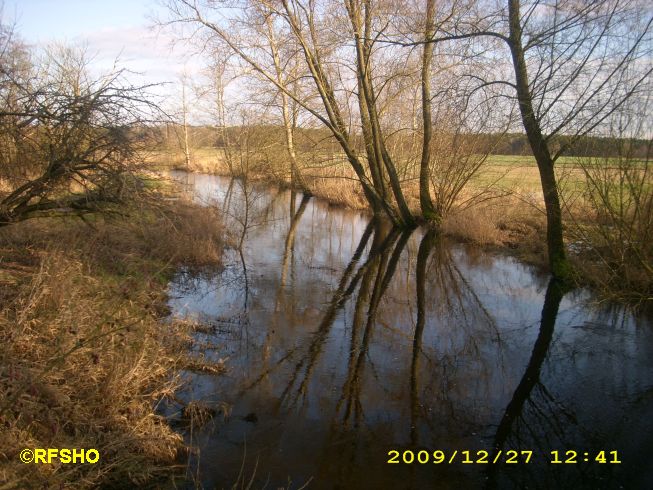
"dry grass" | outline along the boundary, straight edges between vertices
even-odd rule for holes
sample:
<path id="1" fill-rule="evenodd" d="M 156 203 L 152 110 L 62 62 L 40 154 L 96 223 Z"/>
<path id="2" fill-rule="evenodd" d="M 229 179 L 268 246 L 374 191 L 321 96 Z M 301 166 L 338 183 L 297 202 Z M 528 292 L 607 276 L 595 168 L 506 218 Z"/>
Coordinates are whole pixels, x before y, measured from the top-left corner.
<path id="1" fill-rule="evenodd" d="M 461 210 L 455 210 L 442 221 L 442 229 L 444 233 L 460 240 L 495 249 L 508 249 L 525 262 L 536 265 L 541 266 L 546 264 L 545 234 L 545 216 L 534 207 L 525 204 L 520 200 L 509 196 L 499 199 L 490 201 Z"/>
<path id="2" fill-rule="evenodd" d="M 220 175 L 225 174 L 228 170 L 224 160 L 224 156 L 221 149 L 204 147 L 191 150 L 190 161 L 190 167 L 186 169 L 185 155 L 181 149 L 173 150 L 158 150 L 150 152 L 146 159 L 153 166 L 167 169 L 188 170 L 193 172 L 215 174 Z"/>
<path id="3" fill-rule="evenodd" d="M 182 422 L 191 427 L 197 428 L 202 426 L 209 422 L 216 414 L 216 409 L 207 405 L 204 401 L 191 401 L 182 409 Z"/>
<path id="4" fill-rule="evenodd" d="M 99 486 L 139 486 L 155 484 L 170 475 L 183 441 L 155 412 L 155 403 L 174 391 L 179 381 L 170 374 L 185 362 L 180 344 L 187 335 L 183 325 L 159 321 L 166 314 L 165 297 L 167 278 L 175 265 L 186 263 L 202 266 L 218 263 L 221 254 L 218 217 L 179 200 L 156 209 L 132 210 L 130 217 L 113 219 L 94 218 L 89 226 L 78 221 L 52 219 L 21 223 L 0 230 L 0 302 L 0 480 L 2 488 L 91 488 Z M 97 448 L 101 461 L 95 464 L 22 464 L 18 456 L 23 448 Z"/>
<path id="5" fill-rule="evenodd" d="M 225 360 L 221 359 L 214 361 L 207 359 L 202 353 L 198 356 L 187 358 L 183 366 L 185 370 L 209 374 L 222 374 L 226 372 Z"/>
<path id="6" fill-rule="evenodd" d="M 442 225 L 442 229 L 446 235 L 455 237 L 461 240 L 476 243 L 482 245 L 500 245 L 507 240 L 507 233 L 499 225 L 497 213 L 495 208 L 487 207 L 478 207 L 453 212 L 444 219 Z"/>
<path id="7" fill-rule="evenodd" d="M 321 198 L 334 205 L 348 207 L 354 209 L 367 209 L 368 205 L 360 185 L 357 181 L 349 178 L 344 179 L 336 177 L 312 175 L 306 179 L 308 188 L 314 196 Z"/>

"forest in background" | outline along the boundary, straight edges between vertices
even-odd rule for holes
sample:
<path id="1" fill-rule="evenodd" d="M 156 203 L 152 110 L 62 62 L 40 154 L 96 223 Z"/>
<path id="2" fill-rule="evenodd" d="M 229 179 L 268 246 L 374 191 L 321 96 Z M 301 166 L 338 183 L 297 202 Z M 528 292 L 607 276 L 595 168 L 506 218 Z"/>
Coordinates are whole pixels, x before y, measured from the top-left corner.
<path id="1" fill-rule="evenodd" d="M 599 157 L 618 158 L 624 144 L 628 145 L 628 153 L 635 159 L 645 160 L 650 152 L 651 141 L 643 138 L 622 139 L 617 137 L 597 136 L 585 136 L 581 138 L 559 135 L 555 140 L 555 145 L 567 147 L 560 157 Z M 474 145 L 479 152 L 494 156 L 533 156 L 527 137 L 524 133 L 484 134 L 470 134 L 460 135 L 462 145 Z M 212 149 L 221 150 L 231 141 L 237 140 L 237 134 L 245 130 L 236 126 L 223 128 L 216 126 L 190 125 L 187 129 L 189 136 L 189 146 L 191 151 L 200 152 Z M 296 128 L 297 145 L 303 152 L 331 150 L 338 151 L 338 144 L 326 129 Z M 156 133 L 156 149 L 171 152 L 183 151 L 183 125 L 172 122 L 152 130 Z M 283 145 L 283 127 L 271 125 L 253 126 L 258 133 L 270 135 L 269 139 Z M 524 163 L 529 164 L 529 160 L 525 158 Z"/>

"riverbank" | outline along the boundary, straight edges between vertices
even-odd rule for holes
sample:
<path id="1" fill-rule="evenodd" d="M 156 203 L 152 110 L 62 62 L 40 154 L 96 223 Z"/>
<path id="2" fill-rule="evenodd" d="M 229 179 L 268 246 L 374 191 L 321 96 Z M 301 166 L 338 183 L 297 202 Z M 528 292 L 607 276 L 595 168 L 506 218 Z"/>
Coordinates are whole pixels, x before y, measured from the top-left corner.
<path id="1" fill-rule="evenodd" d="M 100 486 L 158 485 L 163 479 L 170 478 L 184 449 L 183 438 L 155 413 L 158 401 L 174 392 L 180 382 L 174 373 L 186 364 L 188 329 L 183 323 L 166 322 L 167 283 L 179 266 L 202 268 L 219 266 L 222 254 L 220 221 L 214 210 L 192 204 L 180 196 L 166 196 L 148 205 L 123 208 L 120 216 L 90 216 L 86 220 L 53 218 L 26 221 L 0 229 L 0 299 L 0 488 L 94 488 Z M 64 448 L 97 449 L 100 460 L 94 464 L 63 464 L 55 459 L 49 464 L 23 464 L 18 457 L 24 448 Z"/>
<path id="2" fill-rule="evenodd" d="M 546 263 L 545 248 L 535 244 L 545 239 L 545 216 L 537 209 L 539 193 L 539 177 L 533 162 L 531 171 L 525 170 L 531 162 L 520 165 L 513 162 L 509 165 L 501 159 L 497 159 L 496 164 L 492 163 L 491 181 L 505 180 L 512 192 L 500 183 L 494 186 L 491 192 L 479 199 L 474 200 L 473 195 L 491 186 L 485 180 L 472 181 L 469 186 L 471 190 L 461 197 L 461 201 L 471 198 L 474 203 L 471 207 L 455 209 L 442 223 L 442 232 L 463 241 L 490 248 L 511 250 L 513 255 L 518 252 L 521 258 L 533 265 L 545 267 Z M 362 211 L 370 211 L 359 181 L 347 163 L 323 167 L 315 166 L 303 170 L 302 175 L 305 186 L 313 196 L 324 200 L 331 205 Z M 225 163 L 219 149 L 199 148 L 192 151 L 188 167 L 181 152 L 156 151 L 151 158 L 151 163 L 164 169 L 230 177 L 232 173 Z M 291 188 L 288 171 L 276 171 L 265 166 L 253 165 L 248 174 L 248 179 L 285 188 Z M 418 182 L 405 182 L 405 194 L 408 206 L 415 215 L 419 215 L 419 191 Z"/>
<path id="3" fill-rule="evenodd" d="M 575 272 L 574 281 L 578 287 L 591 287 L 603 299 L 648 307 L 653 301 L 653 271 L 647 258 L 653 255 L 648 238 L 650 219 L 610 200 L 619 193 L 618 182 L 608 179 L 603 187 L 598 180 L 591 189 L 577 161 L 569 158 L 561 162 L 558 174 L 563 195 L 563 218 L 569 259 Z M 458 204 L 445 216 L 440 228 L 444 234 L 487 251 L 510 255 L 543 271 L 547 271 L 546 220 L 537 170 L 532 157 L 508 157 L 491 154 L 482 171 L 472 178 L 458 198 Z M 331 205 L 366 211 L 367 205 L 361 188 L 347 162 L 325 165 L 308 165 L 301 171 L 305 187 L 313 195 L 325 200 Z M 155 152 L 152 162 L 167 168 L 224 176 L 231 175 L 218 148 L 200 148 L 192 151 L 188 166 L 180 153 L 165 151 Z M 247 163 L 248 179 L 287 188 L 291 185 L 288 168 L 275 166 L 264 159 L 257 163 Z M 419 190 L 417 181 L 406 181 L 403 187 L 408 206 L 415 215 L 419 215 Z M 643 193 L 637 197 L 643 202 L 649 198 Z M 634 190 L 621 189 L 623 196 Z"/>

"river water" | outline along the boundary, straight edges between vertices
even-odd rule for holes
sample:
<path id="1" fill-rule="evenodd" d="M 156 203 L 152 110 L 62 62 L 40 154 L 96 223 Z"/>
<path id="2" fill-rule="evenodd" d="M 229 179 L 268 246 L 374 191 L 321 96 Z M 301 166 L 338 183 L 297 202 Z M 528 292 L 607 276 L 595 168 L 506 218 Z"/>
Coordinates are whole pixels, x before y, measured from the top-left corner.
<path id="1" fill-rule="evenodd" d="M 220 208 L 235 244 L 243 238 L 242 254 L 233 249 L 226 251 L 224 269 L 214 274 L 191 274 L 181 270 L 170 286 L 172 315 L 195 319 L 208 327 L 205 333 L 195 333 L 208 358 L 226 360 L 227 372 L 222 375 L 186 373 L 188 382 L 180 398 L 201 401 L 221 411 L 208 425 L 185 432 L 188 440 L 199 448 L 189 463 L 186 485 L 208 488 L 363 488 L 653 488 L 653 326 L 650 319 L 613 305 L 596 305 L 587 291 L 562 292 L 553 282 L 512 258 L 489 254 L 419 230 L 404 234 L 383 223 L 370 223 L 367 216 L 286 191 L 250 186 L 220 177 L 177 173 L 173 176 L 188 183 L 200 202 Z"/>

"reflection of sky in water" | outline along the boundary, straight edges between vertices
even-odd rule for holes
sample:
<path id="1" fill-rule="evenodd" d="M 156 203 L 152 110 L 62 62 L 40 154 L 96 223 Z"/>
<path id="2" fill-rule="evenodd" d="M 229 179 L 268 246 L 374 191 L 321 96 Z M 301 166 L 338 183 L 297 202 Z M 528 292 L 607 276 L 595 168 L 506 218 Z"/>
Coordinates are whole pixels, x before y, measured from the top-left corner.
<path id="1" fill-rule="evenodd" d="M 309 201 L 298 222 L 292 248 L 286 240 L 291 225 L 289 191 L 266 194 L 262 188 L 250 192 L 250 224 L 244 252 L 247 274 L 247 289 L 238 252 L 228 251 L 224 271 L 214 277 L 179 277 L 171 286 L 171 307 L 175 315 L 196 317 L 215 326 L 215 334 L 202 338 L 217 345 L 215 357 L 228 357 L 229 372 L 223 377 L 196 376 L 186 397 L 233 404 L 233 417 L 201 432 L 201 474 L 205 485 L 229 486 L 235 480 L 246 446 L 250 470 L 258 457 L 257 483 L 284 484 L 289 476 L 298 486 L 312 476 L 316 488 L 351 487 L 421 486 L 438 482 L 445 488 L 459 484 L 479 488 L 483 479 L 480 465 L 441 465 L 437 467 L 393 466 L 385 465 L 387 449 L 415 444 L 431 449 L 490 449 L 501 418 L 530 360 L 539 331 L 547 280 L 509 257 L 493 256 L 443 240 L 437 241 L 426 262 L 424 329 L 416 357 L 414 339 L 417 311 L 415 270 L 422 232 L 416 230 L 407 241 L 369 329 L 365 320 L 372 295 L 362 296 L 362 321 L 355 326 L 356 309 L 365 273 L 330 321 L 321 325 L 349 263 L 366 231 L 367 219 L 358 213 L 330 208 L 321 202 Z M 633 318 L 619 309 L 591 308 L 587 292 L 568 293 L 560 304 L 555 329 L 542 365 L 540 379 L 512 427 L 507 442 L 536 452 L 541 460 L 553 449 L 619 449 L 633 464 L 563 468 L 540 465 L 499 474 L 499 485 L 554 484 L 561 478 L 591 487 L 598 481 L 616 483 L 628 473 L 632 483 L 653 474 L 644 454 L 651 454 L 651 427 L 653 348 L 650 322 Z M 202 203 L 215 201 L 228 210 L 224 218 L 237 233 L 244 208 L 242 189 L 233 185 L 229 201 L 227 179 L 193 175 L 188 177 Z M 372 248 L 373 232 L 351 277 L 365 264 Z M 370 266 L 368 290 L 384 276 Z M 255 411 L 258 423 L 243 422 L 240 417 Z M 394 248 L 390 246 L 384 258 L 389 262 Z M 288 268 L 282 286 L 284 257 Z"/>

